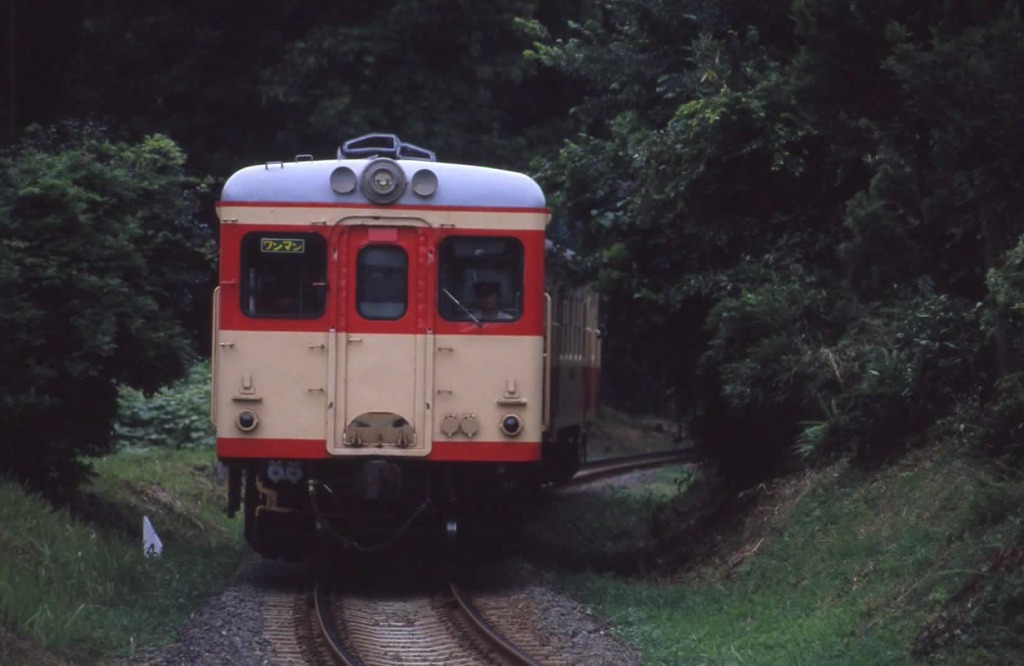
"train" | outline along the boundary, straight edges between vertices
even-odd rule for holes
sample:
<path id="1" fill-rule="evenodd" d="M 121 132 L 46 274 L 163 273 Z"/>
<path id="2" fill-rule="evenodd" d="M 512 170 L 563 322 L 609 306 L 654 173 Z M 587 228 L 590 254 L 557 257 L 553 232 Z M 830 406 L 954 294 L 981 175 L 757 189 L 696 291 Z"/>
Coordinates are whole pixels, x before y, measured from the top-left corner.
<path id="1" fill-rule="evenodd" d="M 570 283 L 546 268 L 546 256 L 556 251 L 544 233 L 552 215 L 540 186 L 526 174 L 500 169 L 438 161 L 434 153 L 390 134 L 370 134 L 343 142 L 332 160 L 301 155 L 289 162 L 270 162 L 240 169 L 225 182 L 216 209 L 219 220 L 219 279 L 213 295 L 211 417 L 216 429 L 216 455 L 226 478 L 228 515 L 243 514 L 245 539 L 265 558 L 304 558 L 325 535 L 354 548 L 372 552 L 396 544 L 413 524 L 430 520 L 448 535 L 458 532 L 460 511 L 478 501 L 514 489 L 567 481 L 584 461 L 597 400 L 600 367 L 599 298 L 591 288 Z"/>

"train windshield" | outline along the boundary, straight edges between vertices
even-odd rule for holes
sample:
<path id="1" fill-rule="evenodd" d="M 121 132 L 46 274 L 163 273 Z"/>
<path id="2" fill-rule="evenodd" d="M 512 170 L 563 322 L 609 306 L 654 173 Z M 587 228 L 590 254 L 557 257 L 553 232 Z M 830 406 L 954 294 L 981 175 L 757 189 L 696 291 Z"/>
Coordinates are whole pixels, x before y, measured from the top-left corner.
<path id="1" fill-rule="evenodd" d="M 438 306 L 440 315 L 446 320 L 459 321 L 477 320 L 494 322 L 515 321 L 521 316 L 523 287 L 523 246 L 519 240 L 511 237 L 487 237 L 459 236 L 444 238 L 439 247 L 439 287 Z"/>
<path id="2" fill-rule="evenodd" d="M 316 318 L 323 314 L 325 305 L 326 243 L 321 236 L 313 234 L 279 233 L 250 233 L 243 237 L 241 245 L 241 310 L 249 317 Z"/>

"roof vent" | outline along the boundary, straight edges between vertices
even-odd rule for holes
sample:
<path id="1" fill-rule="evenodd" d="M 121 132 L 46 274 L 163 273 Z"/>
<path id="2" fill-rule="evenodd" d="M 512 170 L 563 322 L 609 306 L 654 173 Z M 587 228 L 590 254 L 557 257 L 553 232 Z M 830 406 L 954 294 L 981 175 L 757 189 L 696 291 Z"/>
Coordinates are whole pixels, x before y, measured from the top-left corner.
<path id="1" fill-rule="evenodd" d="M 435 152 L 401 141 L 395 134 L 368 134 L 344 142 L 339 149 L 339 158 L 351 158 L 355 159 L 381 157 L 388 157 L 394 159 L 404 159 L 428 161 L 436 161 Z"/>

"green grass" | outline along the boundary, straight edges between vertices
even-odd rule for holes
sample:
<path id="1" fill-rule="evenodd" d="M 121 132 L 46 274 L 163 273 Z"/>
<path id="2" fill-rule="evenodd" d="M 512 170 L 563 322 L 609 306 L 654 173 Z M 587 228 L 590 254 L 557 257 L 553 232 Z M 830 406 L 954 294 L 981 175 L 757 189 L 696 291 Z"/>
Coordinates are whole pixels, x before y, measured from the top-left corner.
<path id="1" fill-rule="evenodd" d="M 941 453 L 868 475 L 838 467 L 790 480 L 764 495 L 742 531 L 721 535 L 725 547 L 684 574 L 646 569 L 641 564 L 670 558 L 671 550 L 686 547 L 685 533 L 665 526 L 666 515 L 685 523 L 685 517 L 664 491 L 673 482 L 669 471 L 650 486 L 608 494 L 580 493 L 553 501 L 529 532 L 531 540 L 550 561 L 564 565 L 558 580 L 569 592 L 612 620 L 622 638 L 641 649 L 644 664 L 895 664 L 912 662 L 915 645 L 933 662 L 1011 663 L 1020 655 L 1012 640 L 997 641 L 1006 631 L 999 620 L 1020 607 L 1021 581 L 1001 586 L 990 584 L 969 600 L 961 592 L 975 580 L 992 581 L 992 556 L 1019 542 L 1024 482 L 997 482 L 986 467 Z M 920 638 L 943 617 L 958 624 L 945 642 Z"/>
<path id="2" fill-rule="evenodd" d="M 113 654 L 130 654 L 141 646 L 164 642 L 203 598 L 217 592 L 233 575 L 246 555 L 239 534 L 239 521 L 228 522 L 222 511 L 224 492 L 215 477 L 213 450 L 126 450 L 96 462 L 97 477 L 73 510 L 55 510 L 37 497 L 26 495 L 18 485 L 0 481 L 0 625 L 46 650 L 86 664 Z M 165 547 L 160 558 L 144 558 L 141 543 L 141 516 L 149 515 Z"/>

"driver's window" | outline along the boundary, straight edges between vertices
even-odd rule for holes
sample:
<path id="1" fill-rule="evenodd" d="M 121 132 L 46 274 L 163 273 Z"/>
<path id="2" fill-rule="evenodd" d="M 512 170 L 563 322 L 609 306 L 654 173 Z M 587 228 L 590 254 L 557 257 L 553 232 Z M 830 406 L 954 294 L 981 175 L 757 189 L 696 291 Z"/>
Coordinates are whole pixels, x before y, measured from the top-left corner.
<path id="1" fill-rule="evenodd" d="M 477 320 L 495 322 L 511 322 L 520 318 L 522 310 L 523 276 L 523 246 L 519 240 L 511 237 L 494 237 L 459 236 L 445 238 L 440 245 L 438 308 L 443 319 L 454 321 Z"/>

